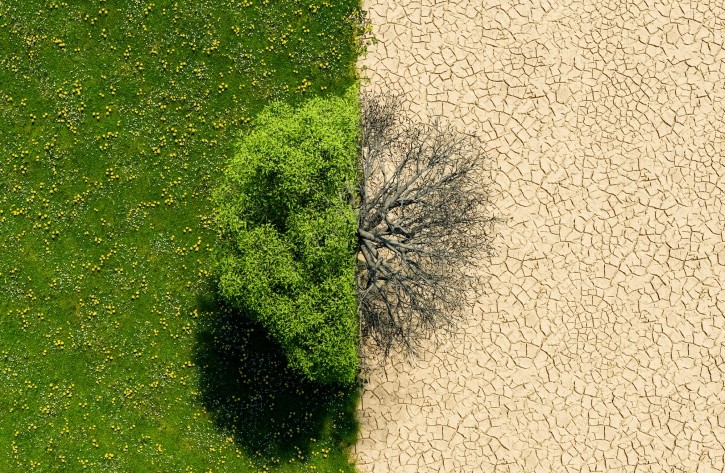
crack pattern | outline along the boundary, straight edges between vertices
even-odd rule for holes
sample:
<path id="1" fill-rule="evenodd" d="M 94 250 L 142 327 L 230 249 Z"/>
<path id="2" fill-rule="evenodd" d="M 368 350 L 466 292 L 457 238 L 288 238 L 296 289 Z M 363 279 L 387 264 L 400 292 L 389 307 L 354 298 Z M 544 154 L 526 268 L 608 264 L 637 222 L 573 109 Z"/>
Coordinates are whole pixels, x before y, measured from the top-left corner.
<path id="1" fill-rule="evenodd" d="M 390 359 L 385 367 L 371 368 L 360 412 L 362 428 L 355 455 L 361 472 L 696 472 L 725 471 L 725 42 L 725 7 L 720 1 L 522 0 L 366 0 L 377 42 L 359 64 L 369 90 L 392 88 L 404 92 L 409 113 L 424 122 L 438 115 L 482 136 L 492 159 L 496 214 L 510 219 L 499 227 L 498 255 L 488 269 L 487 292 L 460 330 L 416 360 Z"/>

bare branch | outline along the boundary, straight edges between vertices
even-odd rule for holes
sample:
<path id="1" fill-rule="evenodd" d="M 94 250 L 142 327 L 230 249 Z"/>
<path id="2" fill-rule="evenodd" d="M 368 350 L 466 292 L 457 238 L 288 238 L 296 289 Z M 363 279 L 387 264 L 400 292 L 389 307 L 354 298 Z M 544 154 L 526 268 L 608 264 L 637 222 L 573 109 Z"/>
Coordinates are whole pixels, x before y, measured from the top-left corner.
<path id="1" fill-rule="evenodd" d="M 358 278 L 360 321 L 363 332 L 386 356 L 395 345 L 414 353 L 420 338 L 439 328 L 452 327 L 462 306 L 472 303 L 471 295 L 463 291 L 472 270 L 493 253 L 493 228 L 498 219 L 487 214 L 491 200 L 484 180 L 486 157 L 475 137 L 459 133 L 453 128 L 437 121 L 430 125 L 413 123 L 403 118 L 400 98 L 390 95 L 379 97 L 362 95 L 362 127 L 360 153 L 360 200 L 358 220 L 359 247 L 362 255 Z"/>

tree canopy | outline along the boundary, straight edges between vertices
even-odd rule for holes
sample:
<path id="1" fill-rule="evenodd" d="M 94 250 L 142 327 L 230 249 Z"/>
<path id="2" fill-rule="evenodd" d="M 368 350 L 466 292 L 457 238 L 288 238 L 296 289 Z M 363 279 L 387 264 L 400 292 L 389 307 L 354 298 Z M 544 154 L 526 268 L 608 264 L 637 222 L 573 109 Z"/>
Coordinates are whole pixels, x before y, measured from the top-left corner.
<path id="1" fill-rule="evenodd" d="M 227 301 L 262 325 L 281 345 L 292 367 L 314 381 L 346 383 L 354 381 L 358 366 L 358 327 L 356 287 L 357 217 L 351 201 L 355 189 L 360 117 L 357 91 L 353 88 L 343 97 L 313 99 L 298 108 L 282 103 L 273 103 L 257 116 L 252 130 L 241 139 L 237 152 L 225 172 L 223 183 L 215 193 L 220 242 L 216 255 L 220 292 Z"/>
<path id="2" fill-rule="evenodd" d="M 353 88 L 344 97 L 316 98 L 297 108 L 281 103 L 272 103 L 256 119 L 253 130 L 244 136 L 215 196 L 221 241 L 217 253 L 220 291 L 226 300 L 263 326 L 280 344 L 293 368 L 315 381 L 349 383 L 357 377 L 360 336 L 373 342 L 386 356 L 394 346 L 413 353 L 422 338 L 441 328 L 452 327 L 461 317 L 461 309 L 474 303 L 482 286 L 476 282 L 480 262 L 493 255 L 493 230 L 498 218 L 486 215 L 491 203 L 484 170 L 487 158 L 478 139 L 435 121 L 431 124 L 415 123 L 404 116 L 398 96 L 388 95 L 359 97 Z"/>

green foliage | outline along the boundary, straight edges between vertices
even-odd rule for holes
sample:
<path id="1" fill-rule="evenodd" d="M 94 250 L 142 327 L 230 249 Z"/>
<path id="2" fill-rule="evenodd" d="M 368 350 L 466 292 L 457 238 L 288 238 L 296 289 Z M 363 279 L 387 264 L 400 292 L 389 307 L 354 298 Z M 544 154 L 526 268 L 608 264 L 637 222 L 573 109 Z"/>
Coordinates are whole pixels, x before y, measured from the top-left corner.
<path id="1" fill-rule="evenodd" d="M 356 214 L 349 202 L 349 194 L 355 186 L 359 115 L 356 88 L 351 88 L 343 98 L 313 99 L 296 110 L 282 102 L 271 105 L 256 118 L 254 130 L 242 139 L 237 153 L 226 171 L 226 180 L 216 193 L 217 215 L 222 241 L 218 254 L 220 291 L 224 297 L 267 329 L 283 348 L 292 367 L 314 381 L 351 383 L 356 377 L 358 332 L 355 285 Z"/>

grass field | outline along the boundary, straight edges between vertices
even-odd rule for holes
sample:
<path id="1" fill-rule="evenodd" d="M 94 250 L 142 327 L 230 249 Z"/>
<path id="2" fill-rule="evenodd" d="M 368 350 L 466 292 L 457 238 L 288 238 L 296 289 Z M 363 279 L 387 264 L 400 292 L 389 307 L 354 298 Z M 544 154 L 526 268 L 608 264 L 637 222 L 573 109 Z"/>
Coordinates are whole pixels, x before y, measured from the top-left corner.
<path id="1" fill-rule="evenodd" d="M 260 331 L 220 304 L 210 281 L 210 251 L 215 237 L 209 197 L 240 133 L 263 105 L 276 98 L 295 103 L 318 94 L 340 94 L 356 81 L 354 23 L 350 18 L 359 5 L 354 0 L 128 1 L 75 2 L 0 0 L 0 349 L 0 471 L 97 471 L 141 472 L 354 471 L 348 463 L 346 447 L 354 442 L 356 391 L 312 386 L 287 372 L 278 350 Z"/>

